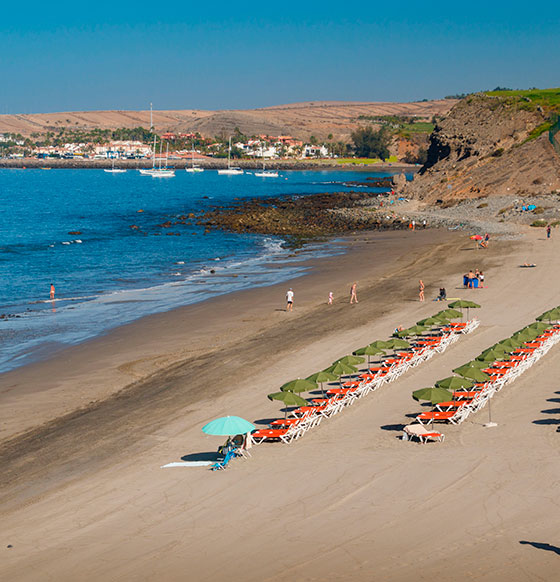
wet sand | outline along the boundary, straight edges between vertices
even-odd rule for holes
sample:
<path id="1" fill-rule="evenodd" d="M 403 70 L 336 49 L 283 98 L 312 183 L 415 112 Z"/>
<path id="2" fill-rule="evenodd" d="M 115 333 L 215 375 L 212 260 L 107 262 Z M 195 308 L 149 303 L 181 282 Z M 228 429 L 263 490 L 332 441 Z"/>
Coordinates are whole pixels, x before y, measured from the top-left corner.
<path id="1" fill-rule="evenodd" d="M 2 483 L 0 526 L 4 534 L 0 575 L 9 580 L 388 580 L 549 580 L 558 572 L 557 506 L 553 489 L 560 476 L 557 458 L 558 386 L 556 379 L 560 350 L 556 346 L 537 365 L 495 397 L 492 406 L 496 429 L 484 429 L 486 409 L 457 427 L 444 427 L 446 443 L 423 446 L 397 440 L 407 415 L 422 408 L 410 398 L 411 390 L 428 385 L 559 302 L 555 269 L 558 241 L 540 241 L 541 233 L 529 232 L 524 242 L 498 241 L 487 251 L 475 251 L 464 235 L 428 232 L 375 234 L 349 239 L 347 255 L 315 261 L 312 274 L 282 285 L 239 293 L 141 320 L 86 344 L 66 350 L 53 359 L 0 376 Z M 223 440 L 201 434 L 200 427 L 212 418 L 232 413 L 260 423 L 283 413 L 265 397 L 286 381 L 311 374 L 366 343 L 389 336 L 397 324 L 409 325 L 442 307 L 431 300 L 444 285 L 450 296 L 474 298 L 483 305 L 477 314 L 482 326 L 446 351 L 325 422 L 290 446 L 264 444 L 254 449 L 251 459 L 235 461 L 226 472 L 213 473 L 203 468 L 159 469 L 169 461 L 207 457 Z M 486 272 L 488 288 L 470 292 L 458 288 L 462 273 L 477 266 Z M 283 299 L 288 285 L 296 292 L 295 312 L 285 314 Z M 416 301 L 417 280 L 421 277 L 427 285 L 425 304 Z M 348 305 L 349 286 L 357 279 L 359 305 Z M 537 269 L 518 269 L 519 263 L 537 262 Z M 335 306 L 326 306 L 328 291 L 335 292 Z"/>

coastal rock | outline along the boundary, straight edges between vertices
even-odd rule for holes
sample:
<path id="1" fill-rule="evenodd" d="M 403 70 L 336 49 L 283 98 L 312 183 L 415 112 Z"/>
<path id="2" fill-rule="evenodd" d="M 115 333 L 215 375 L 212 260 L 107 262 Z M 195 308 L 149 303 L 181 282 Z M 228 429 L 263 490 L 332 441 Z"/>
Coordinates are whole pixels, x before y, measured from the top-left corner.
<path id="1" fill-rule="evenodd" d="M 550 193 L 560 186 L 560 158 L 551 147 L 546 132 L 536 138 L 530 133 L 543 124 L 546 118 L 538 108 L 529 102 L 513 97 L 498 97 L 479 94 L 469 96 L 459 102 L 443 120 L 439 121 L 430 137 L 427 161 L 413 181 L 408 183 L 405 191 L 410 196 L 432 203 L 439 199 L 445 202 L 487 196 L 542 194 Z"/>
<path id="2" fill-rule="evenodd" d="M 406 187 L 407 181 L 406 177 L 404 173 L 399 174 L 395 175 L 392 178 L 392 184 L 396 190 L 401 191 Z"/>

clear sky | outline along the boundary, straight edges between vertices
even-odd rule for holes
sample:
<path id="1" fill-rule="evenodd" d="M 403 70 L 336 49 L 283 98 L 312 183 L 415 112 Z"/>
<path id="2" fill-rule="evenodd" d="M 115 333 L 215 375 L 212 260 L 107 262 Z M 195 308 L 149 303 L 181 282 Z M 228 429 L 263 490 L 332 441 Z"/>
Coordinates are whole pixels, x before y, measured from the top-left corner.
<path id="1" fill-rule="evenodd" d="M 411 101 L 504 86 L 516 88 L 560 86 L 560 13 L 557 2 L 478 1 L 368 2 L 267 1 L 195 2 L 188 1 L 142 2 L 91 0 L 2 2 L 0 24 L 0 114 L 105 109 L 147 109 L 152 101 L 155 109 L 228 109 L 260 107 L 292 102 L 322 100 Z"/>

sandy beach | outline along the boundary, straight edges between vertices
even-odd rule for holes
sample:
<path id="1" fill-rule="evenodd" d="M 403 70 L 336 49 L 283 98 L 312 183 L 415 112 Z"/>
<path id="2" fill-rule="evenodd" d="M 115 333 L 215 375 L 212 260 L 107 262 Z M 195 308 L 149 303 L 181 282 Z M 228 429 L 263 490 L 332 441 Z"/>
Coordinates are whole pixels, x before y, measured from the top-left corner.
<path id="1" fill-rule="evenodd" d="M 394 582 L 418 580 L 554 580 L 560 570 L 557 488 L 560 473 L 558 439 L 560 388 L 557 382 L 560 348 L 556 346 L 530 370 L 494 398 L 491 411 L 498 427 L 485 429 L 486 409 L 458 426 L 442 426 L 446 441 L 424 446 L 399 440 L 401 426 L 423 408 L 410 397 L 413 389 L 431 385 L 486 348 L 530 322 L 541 312 L 560 303 L 556 267 L 559 240 L 546 240 L 540 230 L 526 229 L 524 239 L 493 241 L 488 250 L 476 250 L 466 235 L 434 230 L 362 234 L 344 239 L 345 255 L 312 261 L 309 274 L 285 284 L 245 291 L 143 319 L 90 342 L 61 351 L 52 358 L 0 376 L 1 547 L 0 578 L 13 581 L 186 580 L 209 581 L 374 580 Z M 360 401 L 290 445 L 264 444 L 252 450 L 252 458 L 236 460 L 225 472 L 212 472 L 203 467 L 160 469 L 172 460 L 207 458 L 224 439 L 203 435 L 201 426 L 216 417 L 234 413 L 260 425 L 281 415 L 280 406 L 265 397 L 287 381 L 321 370 L 343 355 L 376 339 L 386 339 L 397 325 L 410 325 L 442 308 L 433 300 L 442 285 L 449 296 L 473 299 L 483 306 L 476 313 L 482 324 L 446 351 Z M 485 271 L 487 288 L 463 291 L 460 276 L 472 267 Z M 295 312 L 284 312 L 284 293 L 289 286 L 295 290 Z M 349 287 L 357 280 L 359 305 L 349 306 Z M 426 283 L 426 303 L 417 302 L 418 278 Z M 334 291 L 335 305 L 326 306 L 328 291 Z M 538 264 L 533 270 L 518 267 L 527 261 Z"/>

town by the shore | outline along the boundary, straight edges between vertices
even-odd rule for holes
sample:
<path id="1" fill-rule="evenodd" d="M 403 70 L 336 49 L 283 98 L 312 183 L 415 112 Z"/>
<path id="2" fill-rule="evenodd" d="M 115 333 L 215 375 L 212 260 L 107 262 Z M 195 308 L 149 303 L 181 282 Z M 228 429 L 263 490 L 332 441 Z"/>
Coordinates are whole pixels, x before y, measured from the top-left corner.
<path id="1" fill-rule="evenodd" d="M 485 429 L 486 409 L 459 426 L 442 426 L 446 441 L 423 446 L 400 440 L 401 430 L 423 408 L 411 399 L 411 391 L 431 384 L 558 303 L 555 269 L 559 240 L 543 236 L 544 230 L 519 226 L 516 237 L 495 235 L 487 249 L 477 248 L 464 232 L 427 229 L 355 234 L 340 241 L 347 253 L 313 261 L 310 274 L 285 284 L 239 292 L 140 320 L 95 340 L 65 350 L 54 357 L 0 376 L 3 558 L 0 564 L 1 578 L 20 581 L 59 580 L 211 580 L 372 580 L 397 581 L 422 579 L 495 581 L 552 580 L 557 572 L 557 521 L 552 486 L 559 476 L 556 458 L 557 388 L 554 378 L 560 358 L 557 346 L 521 378 L 494 397 L 491 415 L 499 426 Z M 225 472 L 212 472 L 206 467 L 159 468 L 172 461 L 210 459 L 224 439 L 203 435 L 200 427 L 214 418 L 234 413 L 262 426 L 284 412 L 265 396 L 296 376 L 304 378 L 371 341 L 388 338 L 398 325 L 407 326 L 438 311 L 442 305 L 433 301 L 442 286 L 449 296 L 477 301 L 479 328 L 436 357 L 353 405 L 290 445 L 263 444 L 251 450 L 251 458 L 234 460 Z M 463 290 L 462 273 L 477 268 L 486 273 L 485 288 Z M 286 313 L 284 298 L 288 286 L 295 291 L 295 311 Z M 359 304 L 348 304 L 351 283 L 357 282 Z M 426 283 L 426 302 L 418 302 L 418 279 Z M 334 305 L 327 305 L 328 292 L 334 292 Z"/>

